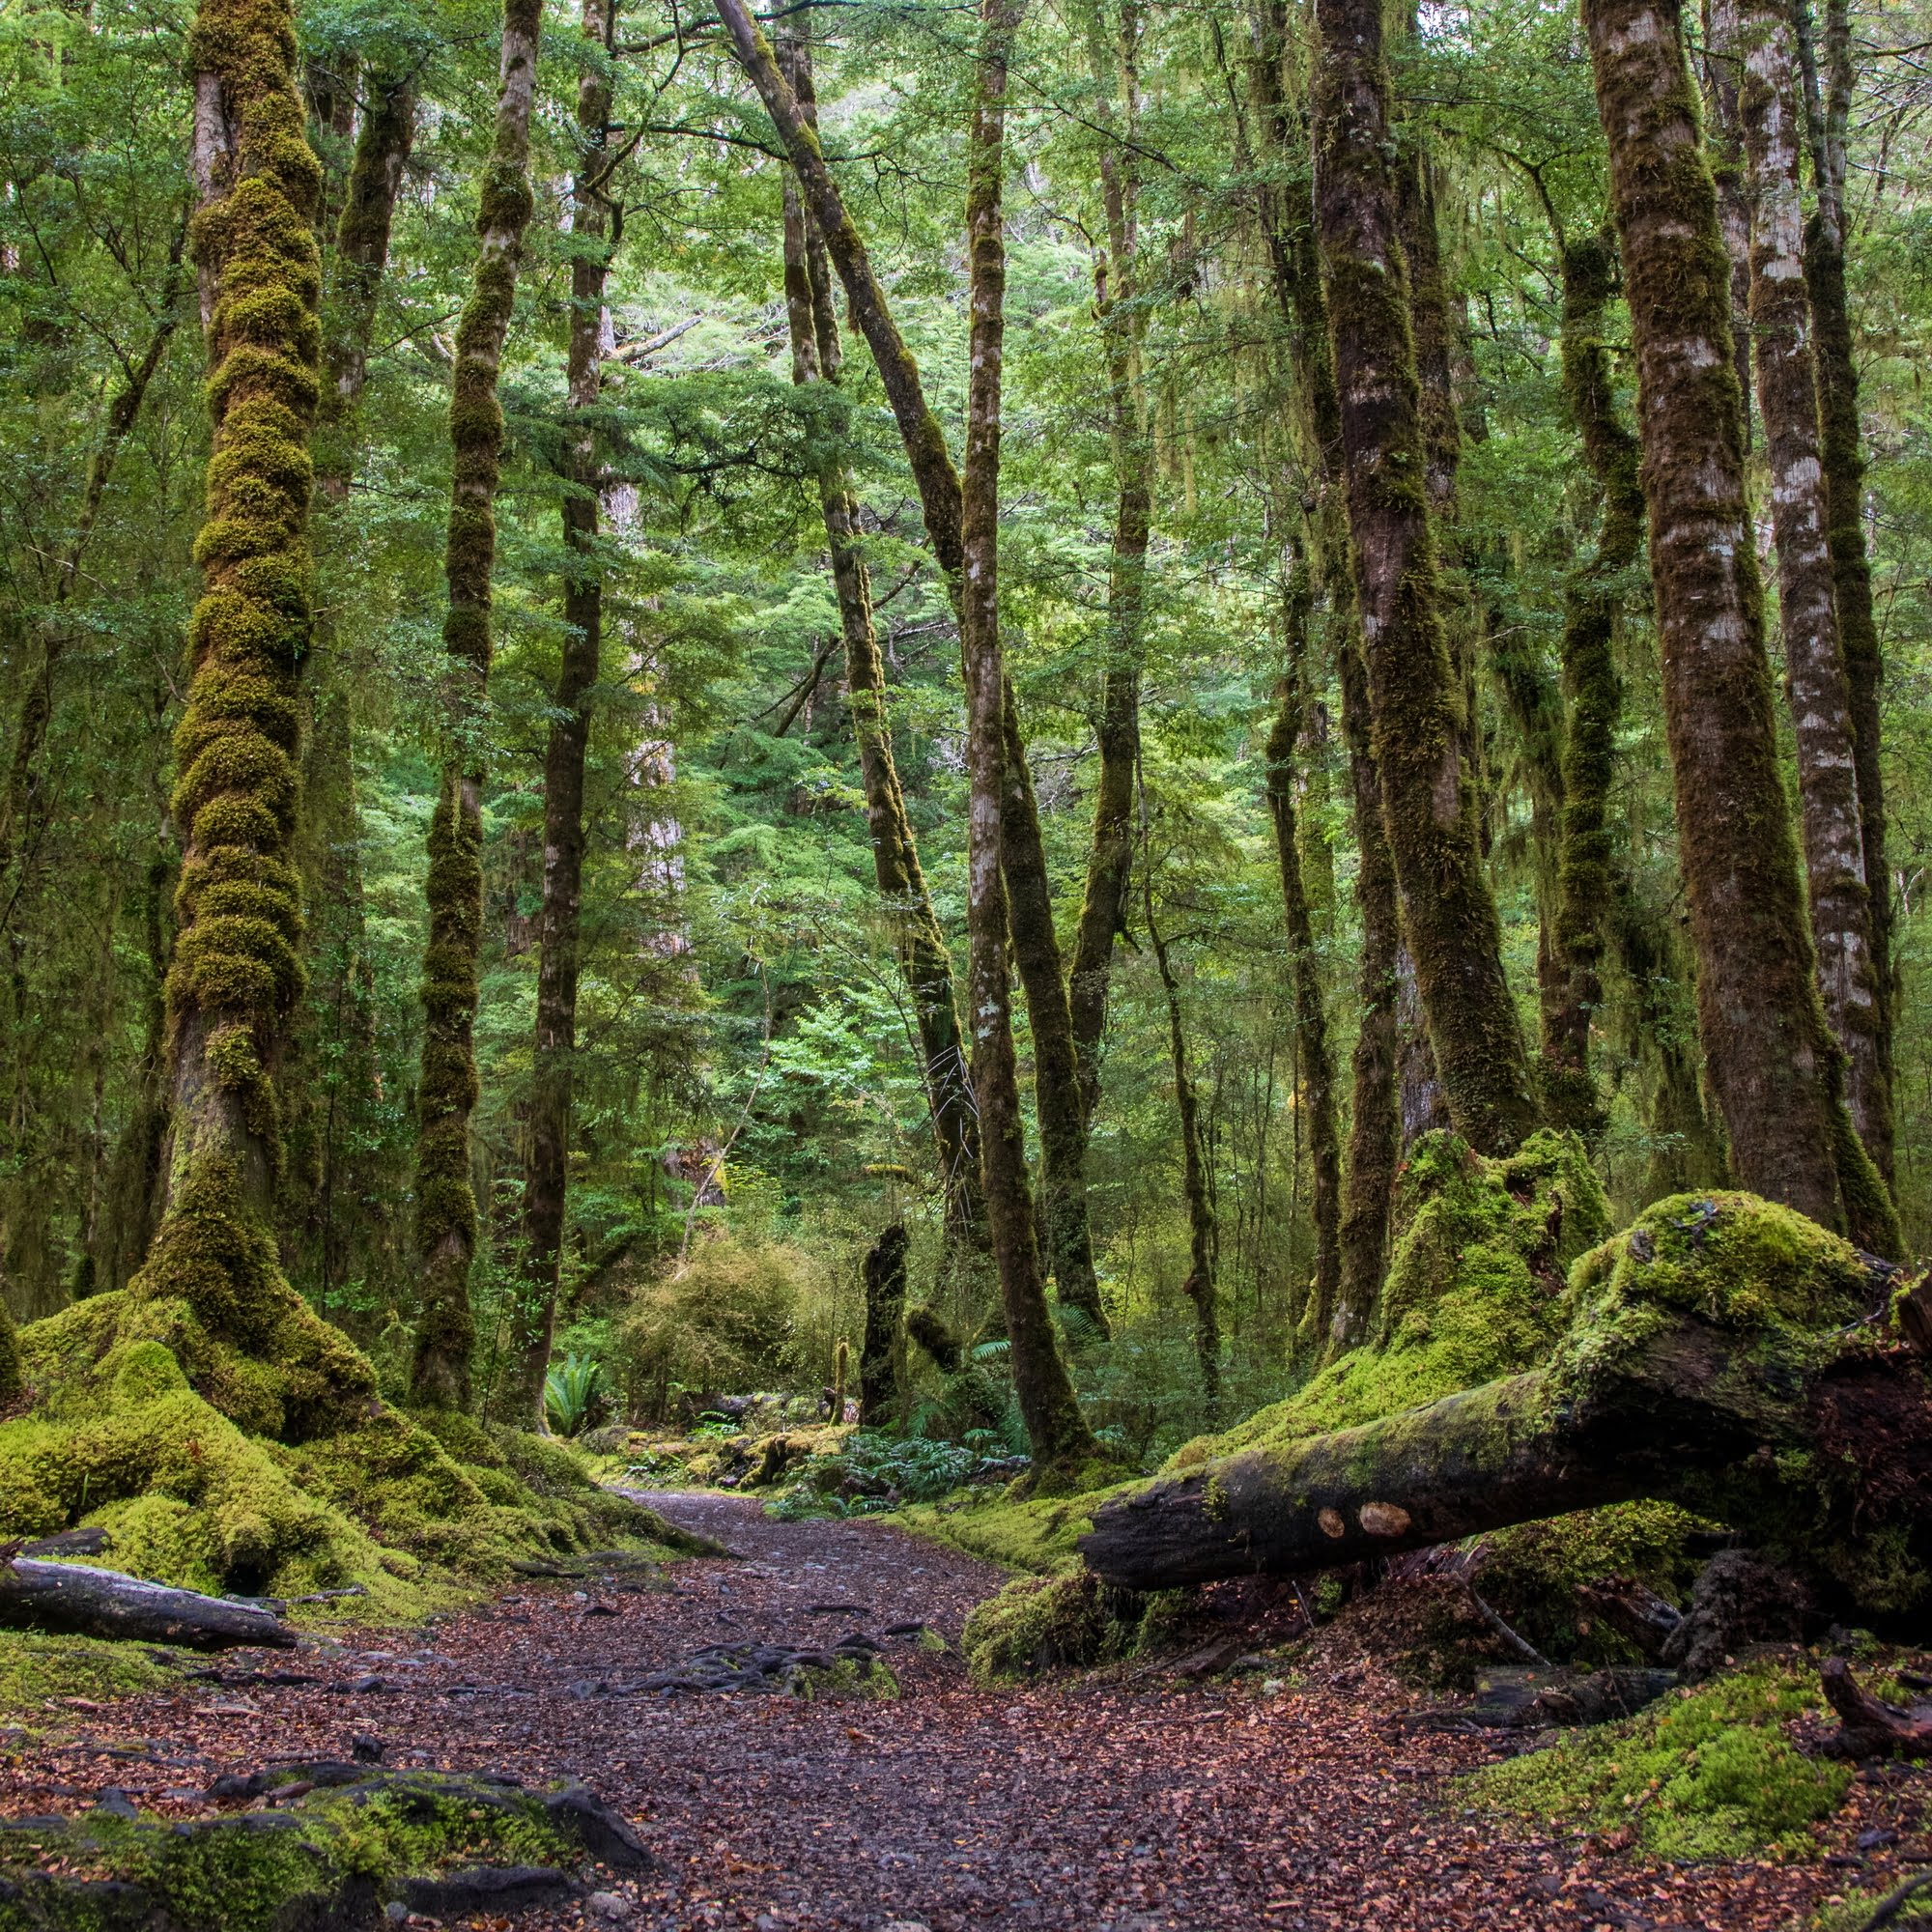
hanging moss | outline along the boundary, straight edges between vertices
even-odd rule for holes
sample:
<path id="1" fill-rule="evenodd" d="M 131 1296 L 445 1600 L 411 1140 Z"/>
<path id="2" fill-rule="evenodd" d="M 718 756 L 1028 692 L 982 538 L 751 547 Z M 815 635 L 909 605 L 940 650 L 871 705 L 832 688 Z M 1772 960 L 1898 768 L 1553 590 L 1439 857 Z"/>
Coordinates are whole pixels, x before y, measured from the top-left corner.
<path id="1" fill-rule="evenodd" d="M 505 0 L 500 92 L 493 148 L 485 169 L 477 223 L 480 245 L 469 295 L 457 332 L 451 409 L 452 488 L 446 545 L 447 608 L 442 638 L 449 662 L 448 744 L 439 802 L 430 831 L 427 892 L 430 924 L 423 978 L 424 1034 L 418 1101 L 416 1242 L 423 1271 L 412 1400 L 425 1406 L 460 1408 L 469 1404 L 474 1330 L 468 1278 L 476 1244 L 476 1214 L 469 1174 L 469 1121 L 479 1094 L 473 1043 L 482 923 L 482 725 L 492 656 L 491 614 L 496 541 L 494 503 L 503 455 L 504 420 L 497 388 L 524 237 L 534 205 L 528 179 L 529 128 L 541 19 L 540 0 Z"/>

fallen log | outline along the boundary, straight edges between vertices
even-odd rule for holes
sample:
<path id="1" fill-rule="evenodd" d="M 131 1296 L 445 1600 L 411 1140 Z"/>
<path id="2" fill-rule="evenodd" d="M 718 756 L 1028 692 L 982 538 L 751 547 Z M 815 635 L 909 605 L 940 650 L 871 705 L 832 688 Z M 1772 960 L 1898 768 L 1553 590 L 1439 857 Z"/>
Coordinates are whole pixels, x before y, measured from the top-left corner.
<path id="1" fill-rule="evenodd" d="M 1348 1430 L 1254 1444 L 1102 1504 L 1079 1548 L 1089 1568 L 1111 1584 L 1147 1592 L 1248 1573 L 1303 1574 L 1640 1496 L 1670 1500 L 1734 1526 L 1754 1546 L 1830 1574 L 1854 1601 L 1875 1610 L 1902 1607 L 1922 1581 L 1932 1549 L 1932 1387 L 1890 1305 L 1891 1271 L 1875 1269 L 1844 1242 L 1752 1196 L 1718 1195 L 1678 1222 L 1672 1201 L 1579 1265 L 1577 1321 L 1544 1367 Z"/>
<path id="2" fill-rule="evenodd" d="M 1855 1759 L 1899 1756 L 1911 1759 L 1932 1758 L 1932 1704 L 1922 1704 L 1907 1709 L 1884 1703 L 1857 1683 L 1845 1659 L 1833 1657 L 1820 1666 L 1821 1688 L 1828 1703 L 1840 1719 L 1841 1728 L 1823 1747 L 1831 1755 Z"/>
<path id="3" fill-rule="evenodd" d="M 94 1566 L 16 1557 L 0 1567 L 0 1627 L 176 1644 L 202 1650 L 242 1646 L 294 1647 L 298 1637 L 277 1616 L 258 1606 L 174 1588 Z"/>

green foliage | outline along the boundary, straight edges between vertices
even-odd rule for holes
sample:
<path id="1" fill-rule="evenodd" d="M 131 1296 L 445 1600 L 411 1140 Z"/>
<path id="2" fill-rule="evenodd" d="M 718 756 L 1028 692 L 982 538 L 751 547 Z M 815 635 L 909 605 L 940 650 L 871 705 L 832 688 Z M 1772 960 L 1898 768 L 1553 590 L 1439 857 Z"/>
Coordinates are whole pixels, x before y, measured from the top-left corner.
<path id="1" fill-rule="evenodd" d="M 1060 1577 L 1018 1577 L 969 1613 L 960 1646 L 976 1682 L 985 1686 L 1028 1678 L 1053 1667 L 1092 1665 L 1130 1657 L 1158 1644 L 1173 1628 L 1178 1614 L 1179 1592 L 1147 1596 L 1110 1589 L 1086 1573 Z"/>
<path id="2" fill-rule="evenodd" d="M 767 1506 L 767 1514 L 783 1520 L 882 1514 L 905 1502 L 929 1503 L 963 1486 L 981 1466 L 981 1459 L 970 1448 L 949 1442 L 863 1431 L 854 1434 L 838 1453 L 812 1456 L 799 1471 L 796 1479 Z"/>
<path id="3" fill-rule="evenodd" d="M 551 1367 L 545 1381 L 545 1406 L 550 1426 L 560 1435 L 573 1438 L 583 1431 L 601 1396 L 602 1364 L 594 1358 L 569 1353 Z"/>
<path id="4" fill-rule="evenodd" d="M 1463 1787 L 1475 1801 L 1547 1829 L 1611 1830 L 1628 1825 L 1643 1853 L 1658 1859 L 1733 1858 L 1763 1852 L 1803 1857 L 1814 1847 L 1805 1828 L 1834 1811 L 1851 1781 L 1854 1767 L 1805 1755 L 1792 1739 L 1791 1720 L 1823 1709 L 1814 1672 L 1802 1662 L 1771 1662 L 1675 1693 L 1628 1721 L 1562 1734 L 1548 1747 L 1476 1774 Z"/>

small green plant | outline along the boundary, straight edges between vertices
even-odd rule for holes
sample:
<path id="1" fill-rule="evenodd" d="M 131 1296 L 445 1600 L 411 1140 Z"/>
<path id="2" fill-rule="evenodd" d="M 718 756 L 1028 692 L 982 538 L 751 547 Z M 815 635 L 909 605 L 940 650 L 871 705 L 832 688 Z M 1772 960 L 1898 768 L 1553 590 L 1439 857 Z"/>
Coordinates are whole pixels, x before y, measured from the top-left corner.
<path id="1" fill-rule="evenodd" d="M 989 1460 L 964 1445 L 920 1437 L 863 1432 L 854 1435 L 838 1453 L 812 1457 L 767 1509 L 768 1514 L 783 1521 L 883 1514 L 909 1502 L 930 1502 L 954 1492 L 984 1471 Z"/>
<path id="2" fill-rule="evenodd" d="M 593 1358 L 571 1353 L 553 1365 L 545 1378 L 545 1410 L 554 1433 L 571 1438 L 582 1432 L 601 1397 L 602 1364 Z"/>

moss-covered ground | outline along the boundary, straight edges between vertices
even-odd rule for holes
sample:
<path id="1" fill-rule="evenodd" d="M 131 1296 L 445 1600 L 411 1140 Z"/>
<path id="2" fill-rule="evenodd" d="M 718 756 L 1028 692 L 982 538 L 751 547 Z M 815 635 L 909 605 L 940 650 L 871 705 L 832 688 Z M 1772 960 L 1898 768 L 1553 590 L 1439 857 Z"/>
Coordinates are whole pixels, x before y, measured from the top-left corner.
<path id="1" fill-rule="evenodd" d="M 535 1866 L 566 1871 L 584 1862 L 584 1845 L 568 1812 L 545 1804 L 545 1794 L 509 1783 L 430 1774 L 371 1774 L 364 1781 L 309 1785 L 322 1775 L 294 1765 L 279 1779 L 292 1795 L 271 1811 L 252 1810 L 193 1823 L 97 1809 L 71 1820 L 28 1819 L 0 1826 L 0 1932 L 118 1932 L 121 1927 L 170 1925 L 180 1932 L 262 1932 L 288 1924 L 379 1924 L 384 1902 L 406 1895 L 409 1882 L 487 1866 Z"/>
<path id="2" fill-rule="evenodd" d="M 628 1545 L 667 1553 L 689 1545 L 652 1513 L 595 1485 L 586 1460 L 565 1445 L 442 1412 L 408 1413 L 381 1402 L 367 1361 L 284 1288 L 272 1302 L 281 1331 L 257 1352 L 214 1336 L 190 1301 L 127 1293 L 97 1296 L 20 1331 L 20 1353 L 34 1406 L 0 1428 L 0 1537 L 37 1538 L 77 1526 L 99 1526 L 110 1538 L 104 1562 L 137 1576 L 204 1591 L 297 1599 L 354 1588 L 356 1594 L 307 1607 L 306 1615 L 404 1622 L 508 1576 L 517 1560 Z"/>
<path id="3" fill-rule="evenodd" d="M 167 1654 L 142 1644 L 0 1630 L 0 1725 L 34 1732 L 59 1724 L 66 1700 L 80 1699 L 92 1704 L 163 1688 L 175 1674 L 163 1659 Z"/>
<path id="4" fill-rule="evenodd" d="M 1628 1842 L 1650 1856 L 1665 1860 L 1730 1859 L 1756 1854 L 1801 1858 L 1815 1849 L 1807 1829 L 1835 1810 L 1854 1776 L 1854 1767 L 1805 1753 L 1794 1722 L 1823 1710 L 1813 1661 L 1802 1657 L 1760 1662 L 1693 1689 L 1680 1689 L 1630 1720 L 1563 1734 L 1548 1747 L 1476 1774 L 1463 1787 L 1477 1804 L 1546 1828 L 1629 1833 Z"/>

